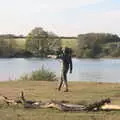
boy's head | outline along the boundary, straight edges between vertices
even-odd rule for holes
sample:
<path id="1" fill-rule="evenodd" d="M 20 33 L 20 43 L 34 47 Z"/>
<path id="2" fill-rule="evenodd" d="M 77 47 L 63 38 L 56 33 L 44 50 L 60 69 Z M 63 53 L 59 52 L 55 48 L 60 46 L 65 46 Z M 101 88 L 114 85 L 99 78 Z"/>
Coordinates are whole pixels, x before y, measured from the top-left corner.
<path id="1" fill-rule="evenodd" d="M 67 47 L 65 47 L 64 52 L 64 54 L 69 55 L 73 54 L 72 53 L 72 49 Z"/>

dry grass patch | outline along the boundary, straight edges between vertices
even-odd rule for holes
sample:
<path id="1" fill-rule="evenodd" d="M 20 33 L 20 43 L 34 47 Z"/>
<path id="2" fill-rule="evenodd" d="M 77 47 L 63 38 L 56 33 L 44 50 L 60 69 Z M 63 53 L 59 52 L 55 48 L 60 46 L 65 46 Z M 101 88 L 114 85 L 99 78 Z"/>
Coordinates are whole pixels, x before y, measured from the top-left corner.
<path id="1" fill-rule="evenodd" d="M 27 99 L 34 100 L 40 100 L 44 101 L 53 100 L 64 100 L 69 101 L 72 103 L 91 103 L 97 100 L 98 100 L 109 97 L 112 99 L 112 103 L 115 104 L 119 104 L 120 106 L 120 84 L 105 83 L 101 83 L 79 82 L 69 82 L 69 84 L 70 92 L 66 93 L 62 91 L 58 92 L 56 89 L 57 85 L 57 81 L 52 82 L 42 81 L 13 81 L 9 82 L 1 82 L 0 85 L 0 95 L 4 95 L 9 97 L 10 98 L 14 98 L 18 97 L 21 91 L 25 91 L 25 96 Z M 114 120 L 112 119 L 119 120 L 120 118 L 120 111 L 102 112 L 90 112 L 86 113 L 86 112 L 75 113 L 63 112 L 53 109 L 54 110 L 48 109 L 25 109 L 21 106 L 13 106 L 9 107 L 6 105 L 4 106 L 0 106 L 0 112 L 1 120 L 9 120 L 7 119 L 16 120 L 62 120 L 60 119 L 67 120 Z"/>

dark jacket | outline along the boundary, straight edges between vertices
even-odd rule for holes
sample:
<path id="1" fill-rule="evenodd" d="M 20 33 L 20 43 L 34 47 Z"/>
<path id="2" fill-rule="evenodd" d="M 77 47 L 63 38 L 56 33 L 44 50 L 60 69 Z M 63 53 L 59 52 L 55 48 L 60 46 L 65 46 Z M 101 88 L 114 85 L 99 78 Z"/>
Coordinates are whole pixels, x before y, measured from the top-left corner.
<path id="1" fill-rule="evenodd" d="M 71 56 L 67 55 L 63 55 L 62 54 L 61 59 L 63 63 L 63 70 L 68 70 L 70 68 L 71 73 L 72 71 L 72 60 Z"/>

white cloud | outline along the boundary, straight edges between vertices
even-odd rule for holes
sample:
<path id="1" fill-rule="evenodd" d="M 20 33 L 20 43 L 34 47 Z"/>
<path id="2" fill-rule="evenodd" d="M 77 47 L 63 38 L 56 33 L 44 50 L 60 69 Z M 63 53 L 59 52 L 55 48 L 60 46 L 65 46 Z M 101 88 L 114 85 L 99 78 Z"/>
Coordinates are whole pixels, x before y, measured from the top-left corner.
<path id="1" fill-rule="evenodd" d="M 77 34 L 83 33 L 94 32 L 105 32 L 112 33 L 120 35 L 120 23 L 119 25 L 120 21 L 119 23 L 120 19 L 120 10 L 116 10 L 112 11 L 104 12 L 88 13 L 80 15 L 77 19 L 78 19 L 75 23 L 71 28 L 69 28 L 67 29 L 74 33 L 75 30 Z M 71 26 L 70 23 L 69 26 Z"/>
<path id="2" fill-rule="evenodd" d="M 40 26 L 46 29 L 47 30 L 52 31 L 58 34 L 59 35 L 73 36 L 77 35 L 81 33 L 96 32 L 105 32 L 116 33 L 120 35 L 120 23 L 119 25 L 120 17 L 120 10 L 118 10 L 104 11 L 101 12 L 99 11 L 90 12 L 88 8 L 87 12 L 83 11 L 74 11 L 72 14 L 71 11 L 73 10 L 68 10 L 65 14 L 65 10 L 71 8 L 77 8 L 77 7 L 81 10 L 80 7 L 87 7 L 87 5 L 94 5 L 104 1 L 106 0 L 18 0 L 20 1 L 14 0 L 5 0 L 2 2 L 3 0 L 0 0 L 1 3 L 0 6 L 0 13 L 1 17 L 0 26 L 0 32 L 3 33 L 27 34 L 30 30 L 36 26 Z M 77 12 L 77 13 L 74 14 L 74 12 Z"/>
<path id="3" fill-rule="evenodd" d="M 38 11 L 42 9 L 47 10 L 45 11 L 50 11 L 54 12 L 64 10 L 70 8 L 75 8 L 83 6 L 88 5 L 99 3 L 105 1 L 103 0 L 36 0 L 36 3 L 35 0 L 34 1 L 33 5 L 35 5 L 36 11 Z"/>
<path id="4" fill-rule="evenodd" d="M 35 3 L 39 3 L 40 6 L 40 4 L 43 5 L 45 7 L 46 4 L 46 7 L 50 7 L 48 6 L 55 8 L 53 7 L 58 8 L 68 8 L 77 7 L 90 4 L 94 4 L 105 0 L 38 0 L 40 1 Z"/>
<path id="5" fill-rule="evenodd" d="M 24 22 L 20 24 L 20 23 L 14 21 L 10 21 L 10 23 L 2 24 L 1 27 L 0 31 L 3 31 L 3 33 L 6 33 L 6 31 L 8 31 L 7 33 L 11 32 L 11 33 L 20 34 L 26 34 L 30 32 L 30 30 L 37 26 L 40 26 L 44 28 L 45 30 L 52 31 L 59 35 L 72 36 L 77 36 L 75 35 L 91 32 L 105 32 L 112 33 L 120 35 L 120 23 L 119 25 L 120 17 L 120 10 L 115 10 L 113 11 L 104 12 L 84 13 L 79 15 L 75 20 L 70 23 L 65 23 L 58 21 L 57 22 L 51 21 L 48 20 L 49 22 L 47 24 L 47 20 L 45 22 L 44 20 L 40 21 L 38 18 L 38 21 L 29 21 L 25 23 Z"/>
<path id="6" fill-rule="evenodd" d="M 22 11 L 27 12 L 25 11 L 32 12 L 38 12 L 43 11 L 41 12 L 48 11 L 46 12 L 51 11 L 53 12 L 62 10 L 70 8 L 74 8 L 83 6 L 87 5 L 94 4 L 104 1 L 105 0 L 18 0 L 20 1 L 16 0 L 0 0 L 0 11 L 1 9 L 3 13 L 3 11 L 6 12 L 10 12 L 10 11 L 14 12 L 12 11 L 16 12 L 14 11 L 19 12 L 17 11 L 21 12 L 20 11 L 24 12 Z"/>
<path id="7" fill-rule="evenodd" d="M 120 17 L 120 10 L 113 10 L 115 11 L 101 12 L 89 13 L 85 13 L 81 14 L 74 20 L 77 20 L 72 22 L 74 23 L 63 23 L 57 24 L 57 23 L 49 25 L 49 24 L 42 26 L 45 28 L 49 30 L 51 30 L 56 33 L 60 35 L 71 36 L 75 36 L 79 34 L 87 33 L 92 32 L 101 32 L 117 34 L 120 36 L 120 23 L 119 25 Z"/>

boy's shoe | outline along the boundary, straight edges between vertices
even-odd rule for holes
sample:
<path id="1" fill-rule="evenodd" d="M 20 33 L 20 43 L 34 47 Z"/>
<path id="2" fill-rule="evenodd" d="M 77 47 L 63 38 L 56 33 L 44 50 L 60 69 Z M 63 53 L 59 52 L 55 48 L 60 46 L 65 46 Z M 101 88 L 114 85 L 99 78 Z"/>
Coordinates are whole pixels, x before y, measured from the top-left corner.
<path id="1" fill-rule="evenodd" d="M 63 92 L 68 92 L 68 89 L 67 89 Z"/>

